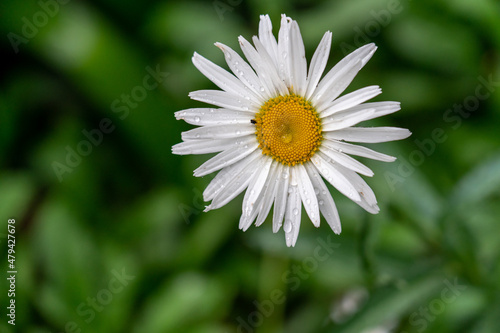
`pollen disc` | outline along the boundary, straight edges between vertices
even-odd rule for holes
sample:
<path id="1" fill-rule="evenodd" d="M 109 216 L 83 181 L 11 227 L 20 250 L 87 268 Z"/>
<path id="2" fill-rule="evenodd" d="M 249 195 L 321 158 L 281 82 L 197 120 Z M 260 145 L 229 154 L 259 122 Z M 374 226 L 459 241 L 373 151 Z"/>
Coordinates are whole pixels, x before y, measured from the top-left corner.
<path id="1" fill-rule="evenodd" d="M 309 161 L 310 159 L 318 149 L 322 140 L 321 122 L 317 113 L 310 103 L 303 98 L 294 94 L 276 97 L 269 100 L 261 107 L 255 118 L 256 134 L 262 152 L 285 165 L 294 165 L 303 163 Z"/>

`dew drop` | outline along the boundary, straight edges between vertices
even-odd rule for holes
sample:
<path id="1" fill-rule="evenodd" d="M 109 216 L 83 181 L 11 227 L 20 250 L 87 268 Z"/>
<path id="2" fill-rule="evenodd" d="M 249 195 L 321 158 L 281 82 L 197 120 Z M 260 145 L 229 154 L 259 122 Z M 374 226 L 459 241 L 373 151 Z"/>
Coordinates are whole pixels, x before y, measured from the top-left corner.
<path id="1" fill-rule="evenodd" d="M 318 205 L 323 205 L 324 203 L 323 199 L 322 201 L 321 199 L 318 203 L 320 204 Z"/>
<path id="2" fill-rule="evenodd" d="M 287 179 L 289 176 L 289 174 L 285 172 L 285 173 L 282 174 L 282 178 L 285 179 Z"/>
<path id="3" fill-rule="evenodd" d="M 195 137 L 196 138 L 200 138 L 200 134 L 196 134 Z"/>
<path id="4" fill-rule="evenodd" d="M 314 188 L 314 191 L 316 195 L 318 195 L 320 191 L 319 190 L 318 188 Z"/>
<path id="5" fill-rule="evenodd" d="M 310 199 L 306 199 L 306 203 L 308 206 L 311 202 L 311 200 Z"/>
<path id="6" fill-rule="evenodd" d="M 292 225 L 291 220 L 286 220 L 284 225 L 283 228 L 285 232 L 286 233 L 290 233 L 292 230 Z"/>
<path id="7" fill-rule="evenodd" d="M 292 212 L 294 216 L 295 215 L 298 215 L 299 212 L 297 208 L 294 208 Z"/>
<path id="8" fill-rule="evenodd" d="M 237 130 L 235 131 L 236 135 L 240 135 L 241 133 L 241 131 L 239 130 Z"/>
<path id="9" fill-rule="evenodd" d="M 200 117 L 197 116 L 194 118 L 195 122 L 199 122 L 200 121 Z"/>

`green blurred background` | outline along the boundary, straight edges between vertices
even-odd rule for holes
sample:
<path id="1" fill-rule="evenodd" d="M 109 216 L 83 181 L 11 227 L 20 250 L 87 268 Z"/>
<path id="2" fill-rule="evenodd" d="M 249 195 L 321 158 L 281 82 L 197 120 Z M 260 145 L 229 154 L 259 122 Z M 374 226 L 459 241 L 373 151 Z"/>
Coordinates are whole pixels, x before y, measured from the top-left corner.
<path id="1" fill-rule="evenodd" d="M 62 0 L 23 1 L 3 0 L 0 9 L 1 52 L 0 109 L 0 268 L 0 332 L 186 332 L 199 333 L 238 332 L 500 332 L 500 105 L 500 3 L 492 0 L 322 0 L 266 1 L 262 0 L 170 1 Z M 173 118 L 174 111 L 203 105 L 187 98 L 190 91 L 215 87 L 190 63 L 194 50 L 226 68 L 222 54 L 212 43 L 219 41 L 237 49 L 237 35 L 250 39 L 258 30 L 259 14 L 269 13 L 277 33 L 281 12 L 299 21 L 309 60 L 325 30 L 334 33 L 329 68 L 356 47 L 375 41 L 379 49 L 348 90 L 378 84 L 384 91 L 376 100 L 401 100 L 402 111 L 362 125 L 407 127 L 414 133 L 408 140 L 372 145 L 376 149 L 398 157 L 395 163 L 365 161 L 376 173 L 368 182 L 377 195 L 381 212 L 373 217 L 332 189 L 341 217 L 343 233 L 335 236 L 325 222 L 316 230 L 305 215 L 296 248 L 286 248 L 283 233 L 273 234 L 270 221 L 245 233 L 238 230 L 241 196 L 223 208 L 204 214 L 201 193 L 212 177 L 194 178 L 191 172 L 208 156 L 173 156 L 170 148 L 190 126 Z M 16 218 L 16 326 L 7 324 L 7 219 Z"/>

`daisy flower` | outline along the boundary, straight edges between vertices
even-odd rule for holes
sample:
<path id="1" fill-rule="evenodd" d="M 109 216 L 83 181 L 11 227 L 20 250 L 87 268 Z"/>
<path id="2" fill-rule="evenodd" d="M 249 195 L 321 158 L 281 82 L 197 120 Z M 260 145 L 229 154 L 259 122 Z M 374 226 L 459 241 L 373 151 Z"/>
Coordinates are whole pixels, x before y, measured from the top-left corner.
<path id="1" fill-rule="evenodd" d="M 273 36 L 271 21 L 268 15 L 261 15 L 258 34 L 252 38 L 253 45 L 240 35 L 239 43 L 247 62 L 236 52 L 222 43 L 214 43 L 223 53 L 231 73 L 196 53 L 192 59 L 195 67 L 222 90 L 200 90 L 188 94 L 192 99 L 213 105 L 218 108 L 194 108 L 176 112 L 175 117 L 198 127 L 182 133 L 182 142 L 172 147 L 174 155 L 218 153 L 194 171 L 194 176 L 200 177 L 219 171 L 204 191 L 204 201 L 211 201 L 204 211 L 221 208 L 245 190 L 239 227 L 245 232 L 254 221 L 257 227 L 263 223 L 273 206 L 273 232 L 278 232 L 283 225 L 287 246 L 294 246 L 299 233 L 302 205 L 314 226 L 320 226 L 320 211 L 336 235 L 341 232 L 340 219 L 333 199 L 323 179 L 371 214 L 380 212 L 373 191 L 358 174 L 371 177 L 374 172 L 349 155 L 354 155 L 391 163 L 395 158 L 349 142 L 373 143 L 404 139 L 411 134 L 407 129 L 388 127 L 352 127 L 360 122 L 386 115 L 401 110 L 398 102 L 365 102 L 381 93 L 380 86 L 369 86 L 339 97 L 360 70 L 374 54 L 376 46 L 372 43 L 359 48 L 341 60 L 321 79 L 328 60 L 332 34 L 328 30 L 320 42 L 307 69 L 304 45 L 297 22 L 282 14 L 278 40 Z"/>

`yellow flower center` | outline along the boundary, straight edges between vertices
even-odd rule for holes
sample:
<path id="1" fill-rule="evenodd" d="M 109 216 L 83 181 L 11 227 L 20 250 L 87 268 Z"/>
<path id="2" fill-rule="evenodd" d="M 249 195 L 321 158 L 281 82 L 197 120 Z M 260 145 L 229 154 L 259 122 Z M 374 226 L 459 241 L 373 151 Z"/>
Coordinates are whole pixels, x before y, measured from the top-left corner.
<path id="1" fill-rule="evenodd" d="M 303 163 L 309 161 L 310 159 L 318 149 L 322 139 L 321 122 L 317 113 L 310 103 L 303 98 L 294 94 L 276 97 L 269 100 L 261 107 L 255 118 L 256 134 L 262 152 L 285 165 L 294 165 Z"/>

